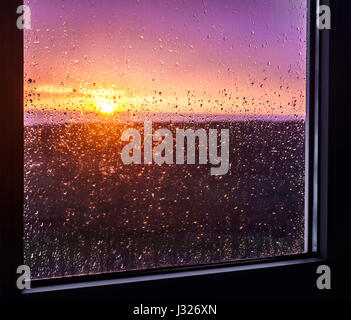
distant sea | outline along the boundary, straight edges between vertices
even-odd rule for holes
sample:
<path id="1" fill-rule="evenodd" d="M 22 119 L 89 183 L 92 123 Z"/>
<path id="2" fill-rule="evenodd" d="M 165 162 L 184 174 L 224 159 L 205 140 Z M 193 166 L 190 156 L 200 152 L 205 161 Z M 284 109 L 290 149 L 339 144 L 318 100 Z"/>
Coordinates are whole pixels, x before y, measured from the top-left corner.
<path id="1" fill-rule="evenodd" d="M 255 115 L 249 114 L 245 115 L 225 114 L 178 113 L 146 113 L 142 112 L 132 113 L 124 112 L 116 113 L 111 115 L 107 114 L 99 114 L 94 112 L 60 111 L 47 111 L 25 110 L 24 115 L 24 125 L 29 126 L 41 124 L 53 124 L 76 123 L 110 122 L 116 123 L 139 122 L 149 121 L 156 122 L 181 122 L 188 123 L 221 122 L 225 121 L 234 122 L 256 121 L 275 122 L 285 122 L 305 120 L 304 116 L 295 116 L 263 115 Z"/>

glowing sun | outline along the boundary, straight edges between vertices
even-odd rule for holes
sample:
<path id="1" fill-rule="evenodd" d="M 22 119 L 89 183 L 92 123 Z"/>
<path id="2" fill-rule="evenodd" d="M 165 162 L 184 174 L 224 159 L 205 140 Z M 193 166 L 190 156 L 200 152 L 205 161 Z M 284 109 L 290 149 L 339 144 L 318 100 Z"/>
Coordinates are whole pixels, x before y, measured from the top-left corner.
<path id="1" fill-rule="evenodd" d="M 101 112 L 105 114 L 110 114 L 114 113 L 117 109 L 117 101 L 115 100 L 102 97 L 98 97 L 96 100 L 96 109 Z"/>

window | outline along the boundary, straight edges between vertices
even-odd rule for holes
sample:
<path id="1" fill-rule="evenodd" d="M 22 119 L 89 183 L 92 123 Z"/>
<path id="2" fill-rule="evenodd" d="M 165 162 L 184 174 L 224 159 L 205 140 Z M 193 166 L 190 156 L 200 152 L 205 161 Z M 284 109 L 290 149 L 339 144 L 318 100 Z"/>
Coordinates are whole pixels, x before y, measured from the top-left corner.
<path id="1" fill-rule="evenodd" d="M 32 29 L 24 32 L 24 255 L 35 279 L 192 266 L 308 253 L 308 222 L 306 210 L 306 114 L 307 1 L 165 1 L 30 1 L 28 3 L 32 12 Z M 127 129 L 140 132 L 138 148 L 126 154 L 133 163 L 124 163 L 122 153 L 132 137 L 122 138 Z M 158 152 L 161 163 L 157 163 L 157 148 L 168 139 L 165 134 L 156 142 L 159 129 L 167 129 L 173 146 Z M 220 161 L 211 161 L 210 132 L 216 133 L 214 152 Z M 183 141 L 186 151 L 183 155 L 178 151 L 180 133 L 184 133 Z M 146 163 L 148 133 L 152 165 Z M 224 157 L 228 147 L 228 160 Z"/>
<path id="2" fill-rule="evenodd" d="M 348 194 L 349 182 L 347 176 L 349 161 L 345 152 L 348 148 L 346 119 L 349 119 L 349 108 L 344 107 L 349 99 L 347 66 L 349 54 L 347 31 L 349 24 L 350 1 L 319 1 L 330 6 L 332 14 L 332 31 L 315 29 L 315 16 L 317 1 L 308 1 L 307 48 L 308 54 L 307 81 L 305 138 L 306 188 L 306 228 L 305 253 L 293 255 L 287 254 L 262 258 L 229 261 L 192 266 L 186 265 L 167 268 L 117 272 L 82 276 L 73 276 L 36 280 L 32 281 L 32 289 L 20 291 L 16 285 L 18 279 L 17 268 L 23 264 L 23 233 L 29 239 L 23 228 L 23 193 L 27 192 L 23 187 L 23 100 L 23 88 L 27 94 L 28 77 L 23 71 L 23 48 L 27 50 L 23 37 L 23 31 L 16 28 L 17 8 L 23 1 L 3 0 L 0 21 L 4 26 L 0 35 L 5 50 L 0 50 L 0 60 L 3 61 L 1 82 L 3 123 L 0 127 L 2 139 L 0 139 L 2 153 L 1 162 L 3 169 L 1 173 L 2 199 L 2 222 L 0 226 L 0 250 L 4 258 L 1 264 L 0 287 L 0 298 L 39 299 L 101 298 L 142 301 L 152 299 L 213 301 L 242 299 L 344 299 L 350 297 L 349 253 L 349 211 Z M 332 290 L 316 290 L 316 269 L 322 264 L 328 265 L 332 273 Z M 195 166 L 204 167 L 197 159 Z M 31 15 L 35 24 L 35 10 Z M 206 174 L 214 167 L 211 163 Z M 59 6 L 57 13 L 64 10 Z M 112 122 L 106 117 L 105 123 Z M 219 129 L 228 127 L 223 124 Z M 39 80 L 33 77 L 32 82 Z"/>

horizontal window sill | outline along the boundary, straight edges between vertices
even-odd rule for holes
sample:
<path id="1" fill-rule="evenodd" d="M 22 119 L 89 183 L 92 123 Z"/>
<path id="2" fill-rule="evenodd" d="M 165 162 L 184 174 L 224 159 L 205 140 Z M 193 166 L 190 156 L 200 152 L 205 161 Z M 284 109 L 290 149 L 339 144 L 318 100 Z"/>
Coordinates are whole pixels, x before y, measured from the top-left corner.
<path id="1" fill-rule="evenodd" d="M 300 258 L 296 259 L 272 262 L 259 262 L 251 264 L 202 269 L 203 270 L 189 270 L 157 274 L 134 276 L 116 279 L 103 280 L 78 282 L 69 284 L 62 284 L 36 287 L 31 289 L 23 290 L 21 294 L 33 294 L 60 291 L 99 287 L 119 285 L 131 283 L 145 282 L 152 281 L 172 279 L 188 277 L 194 277 L 218 274 L 249 271 L 254 270 L 263 269 L 280 268 L 289 266 L 321 263 L 325 261 L 324 259 L 317 257 L 313 258 Z"/>

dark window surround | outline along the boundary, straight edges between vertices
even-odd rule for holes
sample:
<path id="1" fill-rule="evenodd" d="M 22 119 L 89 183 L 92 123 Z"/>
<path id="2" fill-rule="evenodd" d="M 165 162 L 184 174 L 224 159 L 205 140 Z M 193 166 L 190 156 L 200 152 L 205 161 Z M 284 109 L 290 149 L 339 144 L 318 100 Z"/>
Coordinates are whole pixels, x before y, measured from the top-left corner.
<path id="1" fill-rule="evenodd" d="M 17 0 L 4 0 L 1 4 L 0 16 L 1 20 L 1 43 L 5 44 L 0 53 L 0 61 L 5 61 L 1 76 L 2 108 L 3 121 L 0 147 L 3 152 L 1 159 L 2 169 L 0 178 L 1 184 L 2 218 L 0 240 L 2 258 L 0 279 L 1 281 L 0 294 L 6 297 L 27 299 L 110 298 L 126 300 L 175 299 L 211 299 L 220 300 L 243 299 L 325 299 L 346 298 L 350 293 L 350 251 L 348 230 L 350 221 L 347 208 L 347 145 L 346 133 L 347 105 L 347 53 L 349 49 L 348 32 L 351 9 L 349 0 L 326 0 L 320 2 L 330 5 L 332 12 L 332 31 L 318 31 L 315 26 L 316 0 L 309 1 L 311 15 L 309 19 L 309 81 L 308 96 L 309 112 L 308 119 L 310 132 L 308 148 L 309 178 L 308 184 L 309 204 L 310 219 L 317 219 L 316 224 L 309 223 L 309 247 L 308 254 L 296 256 L 247 261 L 199 267 L 164 270 L 156 270 L 150 273 L 124 274 L 122 278 L 114 279 L 115 275 L 96 275 L 46 281 L 31 284 L 36 288 L 28 292 L 19 292 L 15 287 L 17 277 L 16 270 L 17 266 L 22 264 L 23 251 L 22 247 L 23 229 L 22 213 L 23 193 L 23 33 L 15 28 L 17 18 L 16 9 L 22 2 Z M 332 290 L 318 291 L 315 284 L 317 278 L 316 271 L 319 264 L 328 264 L 332 271 Z M 318 250 L 313 253 L 312 246 L 313 234 L 317 235 Z"/>

